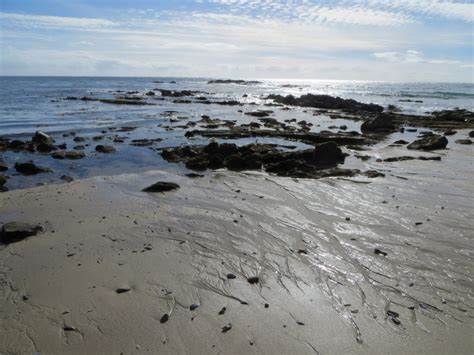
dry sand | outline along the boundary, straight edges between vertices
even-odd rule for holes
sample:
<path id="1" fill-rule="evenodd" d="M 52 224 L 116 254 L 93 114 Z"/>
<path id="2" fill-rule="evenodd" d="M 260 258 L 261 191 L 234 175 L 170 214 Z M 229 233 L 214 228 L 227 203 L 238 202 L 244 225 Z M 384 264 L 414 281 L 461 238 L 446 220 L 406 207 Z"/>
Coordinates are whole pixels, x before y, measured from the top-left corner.
<path id="1" fill-rule="evenodd" d="M 443 155 L 443 162 L 413 161 L 384 164 L 386 178 L 298 180 L 258 174 L 216 172 L 194 179 L 162 172 L 94 178 L 63 185 L 46 186 L 0 194 L 0 223 L 16 220 L 47 225 L 46 233 L 0 248 L 0 353 L 203 353 L 332 354 L 473 353 L 473 252 L 473 153 L 454 149 Z M 180 190 L 159 194 L 142 193 L 141 189 L 159 180 L 177 182 Z M 396 155 L 396 148 L 376 153 L 384 157 Z M 259 283 L 249 284 L 247 277 L 259 276 Z M 387 311 L 397 312 L 400 316 L 392 318 Z M 375 247 L 388 255 L 374 254 Z M 224 333 L 221 329 L 230 324 L 232 328 Z M 117 294 L 120 287 L 130 291 Z M 165 313 L 170 318 L 163 323 Z"/>

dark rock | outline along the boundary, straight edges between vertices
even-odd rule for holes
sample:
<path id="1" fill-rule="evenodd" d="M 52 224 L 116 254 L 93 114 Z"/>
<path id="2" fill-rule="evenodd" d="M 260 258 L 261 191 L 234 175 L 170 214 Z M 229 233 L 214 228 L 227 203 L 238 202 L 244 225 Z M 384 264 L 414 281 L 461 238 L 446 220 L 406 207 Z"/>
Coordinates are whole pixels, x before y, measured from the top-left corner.
<path id="1" fill-rule="evenodd" d="M 188 160 L 185 165 L 186 167 L 187 168 L 191 170 L 202 171 L 206 170 L 208 167 L 208 163 L 207 159 L 200 157 L 195 157 Z"/>
<path id="2" fill-rule="evenodd" d="M 198 304 L 192 304 L 189 309 L 192 311 L 196 310 L 199 306 Z"/>
<path id="3" fill-rule="evenodd" d="M 259 84 L 262 82 L 256 81 L 237 80 L 227 79 L 219 79 L 215 80 L 212 80 L 208 81 L 208 84 L 231 84 L 246 85 L 250 85 Z"/>
<path id="4" fill-rule="evenodd" d="M 4 186 L 2 185 L 6 184 L 7 180 L 5 176 L 1 174 L 0 175 L 0 186 Z"/>
<path id="5" fill-rule="evenodd" d="M 154 192 L 154 193 L 171 191 L 179 188 L 179 185 L 171 182 L 166 182 L 160 181 L 143 189 L 142 191 L 147 192 Z"/>
<path id="6" fill-rule="evenodd" d="M 386 311 L 387 315 L 390 320 L 397 325 L 400 325 L 401 323 L 399 319 L 399 314 L 396 312 L 389 310 Z"/>
<path id="7" fill-rule="evenodd" d="M 153 91 L 149 91 L 144 95 L 149 96 L 155 96 L 155 93 Z"/>
<path id="8" fill-rule="evenodd" d="M 474 130 L 472 131 L 470 131 L 468 135 L 470 136 L 468 137 L 474 138 Z"/>
<path id="9" fill-rule="evenodd" d="M 3 171 L 9 170 L 8 169 L 8 167 L 6 163 L 2 161 L 0 161 L 0 172 Z"/>
<path id="10" fill-rule="evenodd" d="M 392 144 L 396 144 L 405 145 L 407 144 L 410 143 L 404 140 L 398 140 L 396 141 Z"/>
<path id="11" fill-rule="evenodd" d="M 42 143 L 48 145 L 53 145 L 53 139 L 48 135 L 42 132 L 38 131 L 37 131 L 33 137 L 32 138 L 32 142 L 38 144 Z"/>
<path id="12" fill-rule="evenodd" d="M 27 146 L 28 145 L 24 142 L 19 140 L 13 140 L 9 142 L 7 148 L 8 146 L 8 149 L 20 151 L 21 150 L 25 150 Z"/>
<path id="13" fill-rule="evenodd" d="M 443 149 L 447 147 L 448 141 L 445 136 L 436 135 L 432 135 L 417 140 L 411 143 L 407 146 L 408 149 L 427 150 L 432 150 Z"/>
<path id="14" fill-rule="evenodd" d="M 391 116 L 386 114 L 383 114 L 364 122 L 361 126 L 361 131 L 364 132 L 390 132 L 394 130 L 394 127 Z"/>
<path id="15" fill-rule="evenodd" d="M 448 136 L 454 135 L 458 132 L 454 130 L 448 130 L 443 133 L 445 134 L 443 135 Z"/>
<path id="16" fill-rule="evenodd" d="M 69 183 L 73 181 L 75 180 L 71 177 L 66 175 L 62 175 L 60 179 Z"/>
<path id="17" fill-rule="evenodd" d="M 266 117 L 270 115 L 268 111 L 256 111 L 252 112 L 246 112 L 245 115 L 247 115 L 255 117 Z"/>
<path id="18" fill-rule="evenodd" d="M 465 109 L 455 109 L 453 110 L 445 110 L 432 112 L 432 116 L 438 120 L 447 121 L 456 121 L 463 122 L 470 121 L 474 120 L 474 112 L 469 111 Z"/>
<path id="19" fill-rule="evenodd" d="M 374 253 L 378 255 L 386 256 L 389 255 L 385 252 L 380 250 L 381 249 L 375 248 L 374 251 Z"/>
<path id="20" fill-rule="evenodd" d="M 442 160 L 440 156 L 430 157 L 425 157 L 421 156 L 417 157 L 407 156 L 401 156 L 399 157 L 390 157 L 383 160 L 385 162 L 394 162 L 401 161 L 414 160 L 418 159 L 419 160 L 423 160 L 427 161 L 429 160 L 438 161 Z"/>
<path id="21" fill-rule="evenodd" d="M 10 222 L 3 225 L 0 234 L 0 242 L 3 244 L 8 244 L 20 241 L 28 237 L 37 235 L 42 232 L 46 229 L 41 225 L 34 225 L 26 223 L 18 222 Z"/>
<path id="22" fill-rule="evenodd" d="M 364 111 L 376 113 L 382 113 L 384 109 L 382 106 L 373 104 L 366 104 L 350 99 L 345 99 L 338 97 L 334 97 L 327 95 L 321 95 L 307 94 L 297 98 L 292 95 L 285 96 L 277 95 L 269 95 L 266 99 L 272 99 L 276 102 L 286 105 L 308 107 L 327 109 L 338 109 L 352 111 Z"/>
<path id="23" fill-rule="evenodd" d="M 15 166 L 16 171 L 24 175 L 33 175 L 41 173 L 48 173 L 52 172 L 52 170 L 48 168 L 40 166 L 35 165 L 33 162 L 27 162 L 23 163 L 16 163 Z"/>
<path id="24" fill-rule="evenodd" d="M 97 145 L 95 148 L 96 151 L 102 153 L 107 154 L 116 152 L 115 148 L 113 146 L 107 145 Z"/>
<path id="25" fill-rule="evenodd" d="M 227 279 L 230 279 L 228 280 L 232 279 L 236 279 L 236 275 L 235 275 L 231 273 L 227 274 Z"/>
<path id="26" fill-rule="evenodd" d="M 80 143 L 78 142 L 84 142 L 85 140 L 85 138 L 83 137 L 78 136 L 73 139 L 74 141 L 74 142 Z"/>
<path id="27" fill-rule="evenodd" d="M 247 278 L 247 281 L 251 284 L 255 284 L 259 282 L 259 277 L 257 276 L 254 276 Z"/>
<path id="28" fill-rule="evenodd" d="M 45 143 L 40 143 L 36 145 L 36 149 L 38 152 L 47 153 L 51 152 L 52 151 L 58 149 L 54 145 Z"/>
<path id="29" fill-rule="evenodd" d="M 232 324 L 230 323 L 227 324 L 222 327 L 222 333 L 225 333 L 231 330 L 232 328 Z"/>
<path id="30" fill-rule="evenodd" d="M 226 307 L 223 307 L 218 313 L 218 315 L 224 315 L 226 311 Z"/>
<path id="31" fill-rule="evenodd" d="M 114 291 L 118 294 L 120 294 L 128 292 L 132 289 L 127 287 L 121 287 L 123 288 L 118 288 Z"/>
<path id="32" fill-rule="evenodd" d="M 204 177 L 204 175 L 195 173 L 189 173 L 185 174 L 187 177 L 192 178 L 199 178 Z"/>
<path id="33" fill-rule="evenodd" d="M 321 164 L 330 165 L 334 165 L 344 162 L 346 156 L 335 142 L 332 141 L 324 143 L 316 144 L 314 150 L 314 155 L 313 159 L 317 162 Z"/>
<path id="34" fill-rule="evenodd" d="M 50 155 L 55 159 L 57 159 L 64 160 L 62 159 L 76 160 L 84 158 L 86 156 L 84 152 L 76 151 L 58 151 L 60 152 L 55 152 Z"/>
<path id="35" fill-rule="evenodd" d="M 460 140 L 456 140 L 455 143 L 459 144 L 468 145 L 472 144 L 472 141 L 469 139 L 458 139 Z"/>
<path id="36" fill-rule="evenodd" d="M 162 324 L 167 322 L 169 319 L 169 315 L 170 314 L 166 313 L 160 318 L 160 323 L 162 323 Z"/>
<path id="37" fill-rule="evenodd" d="M 229 156 L 226 160 L 226 167 L 230 170 L 236 171 L 240 171 L 246 169 L 246 162 L 241 156 L 237 154 L 234 154 Z"/>
<path id="38" fill-rule="evenodd" d="M 161 94 L 161 96 L 166 97 L 176 97 L 191 96 L 195 96 L 193 95 L 200 92 L 197 91 L 190 91 L 188 90 L 176 91 L 160 89 L 158 90 Z"/>

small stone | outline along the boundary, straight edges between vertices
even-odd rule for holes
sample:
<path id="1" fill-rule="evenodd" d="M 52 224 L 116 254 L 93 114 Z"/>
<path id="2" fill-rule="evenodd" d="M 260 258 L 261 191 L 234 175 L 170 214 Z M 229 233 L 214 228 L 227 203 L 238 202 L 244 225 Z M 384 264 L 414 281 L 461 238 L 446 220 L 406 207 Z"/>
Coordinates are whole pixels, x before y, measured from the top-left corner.
<path id="1" fill-rule="evenodd" d="M 389 255 L 385 252 L 380 250 L 381 249 L 375 248 L 374 251 L 374 253 L 378 255 L 386 256 Z"/>
<path id="2" fill-rule="evenodd" d="M 255 284 L 259 282 L 259 277 L 255 276 L 247 278 L 247 281 L 251 284 Z"/>
<path id="3" fill-rule="evenodd" d="M 73 181 L 75 180 L 71 177 L 66 175 L 62 175 L 60 179 L 69 183 Z"/>
<path id="4" fill-rule="evenodd" d="M 222 333 L 225 333 L 232 329 L 232 324 L 230 323 L 227 324 L 222 327 Z"/>
<path id="5" fill-rule="evenodd" d="M 180 187 L 178 184 L 170 182 L 165 182 L 161 181 L 149 186 L 142 190 L 144 192 L 165 192 L 174 190 L 179 188 Z"/>
<path id="6" fill-rule="evenodd" d="M 40 166 L 35 165 L 34 163 L 30 161 L 31 162 L 20 163 L 16 163 L 15 166 L 16 171 L 24 175 L 33 175 L 41 173 L 48 173 L 52 172 L 52 170 L 48 168 Z"/>
<path id="7" fill-rule="evenodd" d="M 467 145 L 471 145 L 472 143 L 473 142 L 469 139 L 458 139 L 460 140 L 456 140 L 455 143 L 460 144 Z"/>
<path id="8" fill-rule="evenodd" d="M 4 244 L 8 244 L 19 241 L 31 236 L 34 236 L 42 232 L 46 229 L 41 225 L 34 225 L 26 223 L 20 222 L 8 222 L 2 226 L 2 229 L 0 233 L 0 242 Z"/>
<path id="9" fill-rule="evenodd" d="M 230 279 L 228 280 L 232 279 L 236 279 L 236 275 L 235 275 L 231 273 L 227 274 L 227 279 Z"/>
<path id="10" fill-rule="evenodd" d="M 128 292 L 132 289 L 130 288 L 118 288 L 114 291 L 118 294 L 120 294 Z"/>
<path id="11" fill-rule="evenodd" d="M 167 322 L 169 319 L 169 315 L 170 314 L 166 313 L 161 317 L 160 322 L 161 324 L 162 322 L 162 324 Z"/>
<path id="12" fill-rule="evenodd" d="M 217 313 L 220 315 L 224 315 L 226 311 L 226 307 L 224 307 Z"/>
<path id="13" fill-rule="evenodd" d="M 0 171 L 4 171 L 8 170 L 8 167 L 6 163 L 2 161 L 0 161 Z"/>
<path id="14" fill-rule="evenodd" d="M 113 146 L 107 145 L 97 145 L 95 149 L 97 152 L 107 154 L 116 152 L 115 148 Z"/>
<path id="15" fill-rule="evenodd" d="M 190 306 L 190 310 L 192 311 L 196 310 L 199 306 L 198 304 L 193 304 Z"/>

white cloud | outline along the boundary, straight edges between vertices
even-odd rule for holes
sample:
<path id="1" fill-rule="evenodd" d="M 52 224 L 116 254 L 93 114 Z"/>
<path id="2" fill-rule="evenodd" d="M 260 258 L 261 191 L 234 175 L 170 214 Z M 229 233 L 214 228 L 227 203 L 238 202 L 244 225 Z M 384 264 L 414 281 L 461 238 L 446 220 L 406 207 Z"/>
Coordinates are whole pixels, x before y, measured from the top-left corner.
<path id="1" fill-rule="evenodd" d="M 373 53 L 374 58 L 382 59 L 389 62 L 408 63 L 419 63 L 442 64 L 460 64 L 460 61 L 456 60 L 440 59 L 431 59 L 425 58 L 422 52 L 414 50 L 407 50 L 404 52 L 399 52 L 395 51 L 389 52 L 379 52 Z"/>
<path id="2" fill-rule="evenodd" d="M 2 21 L 2 26 L 14 25 L 19 27 L 30 28 L 51 28 L 92 29 L 113 27 L 117 25 L 115 22 L 105 19 L 89 18 L 68 17 L 52 16 L 32 15 L 0 12 L 0 21 Z"/>

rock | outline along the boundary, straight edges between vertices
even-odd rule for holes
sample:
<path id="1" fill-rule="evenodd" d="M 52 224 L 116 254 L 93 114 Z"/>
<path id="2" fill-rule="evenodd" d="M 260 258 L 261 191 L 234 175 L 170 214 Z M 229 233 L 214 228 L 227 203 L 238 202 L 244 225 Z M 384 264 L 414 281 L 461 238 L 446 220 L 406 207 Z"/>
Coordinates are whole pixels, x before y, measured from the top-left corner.
<path id="1" fill-rule="evenodd" d="M 118 288 L 114 291 L 118 294 L 120 294 L 128 292 L 132 289 L 128 287 L 120 287 L 122 288 Z"/>
<path id="2" fill-rule="evenodd" d="M 105 145 L 97 145 L 95 148 L 95 149 L 97 152 L 107 154 L 116 152 L 115 148 L 113 146 Z"/>
<path id="3" fill-rule="evenodd" d="M 255 276 L 247 278 L 247 281 L 251 284 L 255 284 L 259 282 L 259 278 L 258 276 Z"/>
<path id="4" fill-rule="evenodd" d="M 401 324 L 400 320 L 399 319 L 399 314 L 396 312 L 389 310 L 386 311 L 388 317 L 391 321 L 397 325 Z"/>
<path id="5" fill-rule="evenodd" d="M 166 313 L 160 318 L 160 323 L 162 323 L 162 324 L 167 322 L 169 319 L 169 315 L 170 314 Z"/>
<path id="6" fill-rule="evenodd" d="M 215 80 L 211 80 L 206 83 L 211 84 L 231 84 L 246 85 L 250 85 L 259 84 L 262 82 L 256 81 L 237 80 L 227 79 L 219 79 Z"/>
<path id="7" fill-rule="evenodd" d="M 33 143 L 38 144 L 42 143 L 48 145 L 53 145 L 53 139 L 48 135 L 42 132 L 38 131 L 37 131 L 31 140 Z"/>
<path id="8" fill-rule="evenodd" d="M 447 147 L 448 141 L 445 136 L 437 135 L 431 135 L 417 140 L 411 143 L 407 146 L 408 149 L 427 150 L 432 150 L 443 149 Z"/>
<path id="9" fill-rule="evenodd" d="M 189 173 L 185 174 L 187 177 L 192 178 L 199 178 L 204 177 L 204 175 L 195 173 Z"/>
<path id="10" fill-rule="evenodd" d="M 458 132 L 454 130 L 448 130 L 443 133 L 445 134 L 443 135 L 448 136 L 454 135 Z"/>
<path id="11" fill-rule="evenodd" d="M 68 183 L 72 182 L 73 181 L 75 180 L 71 177 L 66 175 L 62 175 L 60 179 L 67 182 Z"/>
<path id="12" fill-rule="evenodd" d="M 255 117 L 267 117 L 269 116 L 269 112 L 267 111 L 256 111 L 254 112 L 246 112 L 245 115 L 247 115 Z"/>
<path id="13" fill-rule="evenodd" d="M 84 142 L 85 140 L 85 138 L 83 137 L 77 136 L 74 138 L 74 142 L 80 143 L 78 142 Z"/>
<path id="14" fill-rule="evenodd" d="M 192 311 L 196 310 L 199 306 L 198 304 L 193 304 L 188 308 Z"/>
<path id="15" fill-rule="evenodd" d="M 393 143 L 394 144 L 405 145 L 409 143 L 410 142 L 408 142 L 404 140 L 398 140 Z"/>
<path id="16" fill-rule="evenodd" d="M 36 145 L 36 149 L 38 152 L 47 153 L 51 152 L 52 151 L 58 149 L 54 145 L 45 143 L 40 143 Z"/>
<path id="17" fill-rule="evenodd" d="M 346 156 L 335 142 L 332 141 L 324 143 L 316 144 L 314 150 L 314 158 L 318 163 L 322 163 L 330 165 L 335 165 L 338 163 L 344 162 Z"/>
<path id="18" fill-rule="evenodd" d="M 7 180 L 5 176 L 1 174 L 0 175 L 0 186 L 4 186 L 2 185 L 6 184 Z"/>
<path id="19" fill-rule="evenodd" d="M 436 111 L 432 112 L 432 116 L 438 120 L 445 121 L 449 121 L 468 122 L 474 120 L 474 112 L 469 111 L 465 109 L 454 109 L 452 110 L 448 110 Z"/>
<path id="20" fill-rule="evenodd" d="M 374 251 L 375 254 L 378 255 L 386 256 L 389 255 L 385 252 L 380 250 L 381 249 L 375 248 Z"/>
<path id="21" fill-rule="evenodd" d="M 456 140 L 455 143 L 459 144 L 468 145 L 472 144 L 472 141 L 469 139 L 458 139 L 460 140 Z"/>
<path id="22" fill-rule="evenodd" d="M 236 279 L 236 275 L 235 275 L 231 273 L 227 274 L 227 279 L 230 279 L 228 280 L 232 279 Z"/>
<path id="23" fill-rule="evenodd" d="M 232 324 L 230 323 L 227 324 L 222 327 L 222 333 L 225 333 L 232 329 Z"/>
<path id="24" fill-rule="evenodd" d="M 15 151 L 24 150 L 26 149 L 27 145 L 25 142 L 18 140 L 13 140 L 9 142 L 7 148 Z"/>
<path id="25" fill-rule="evenodd" d="M 226 307 L 223 307 L 218 313 L 218 315 L 224 315 L 226 311 Z"/>
<path id="26" fill-rule="evenodd" d="M 169 182 L 165 182 L 161 181 L 149 186 L 142 190 L 144 192 L 165 192 L 174 190 L 179 188 L 179 185 L 175 183 Z"/>
<path id="27" fill-rule="evenodd" d="M 474 130 L 472 131 L 470 131 L 468 135 L 470 136 L 468 137 L 474 138 Z"/>
<path id="28" fill-rule="evenodd" d="M 246 169 L 246 162 L 241 156 L 237 154 L 233 154 L 226 159 L 226 167 L 230 170 L 236 171 L 240 171 Z"/>
<path id="29" fill-rule="evenodd" d="M 384 114 L 385 115 L 380 115 L 374 118 L 364 122 L 361 126 L 361 131 L 364 132 L 390 132 L 394 130 L 394 126 L 392 122 L 392 119 L 390 115 Z"/>
<path id="30" fill-rule="evenodd" d="M 52 170 L 48 168 L 40 166 L 35 165 L 34 163 L 30 161 L 31 162 L 20 163 L 16 163 L 15 166 L 16 171 L 24 175 L 33 175 L 41 173 L 48 173 L 52 172 Z"/>
<path id="31" fill-rule="evenodd" d="M 84 152 L 76 151 L 60 151 L 52 154 L 51 155 L 54 159 L 58 159 L 63 160 L 63 159 L 76 160 L 84 158 L 86 156 Z"/>
<path id="32" fill-rule="evenodd" d="M 4 171 L 8 170 L 8 167 L 6 163 L 2 161 L 0 161 L 0 171 Z"/>
<path id="33" fill-rule="evenodd" d="M 307 94 L 297 98 L 292 95 L 285 96 L 277 95 L 270 95 L 265 99 L 271 99 L 275 102 L 286 105 L 308 107 L 327 109 L 338 109 L 350 111 L 363 111 L 377 113 L 382 113 L 384 109 L 382 106 L 374 104 L 366 104 L 350 99 L 345 99 L 338 97 L 334 97 L 327 95 L 321 95 Z"/>
<path id="34" fill-rule="evenodd" d="M 149 91 L 144 95 L 149 96 L 155 96 L 155 93 L 153 91 Z"/>
<path id="35" fill-rule="evenodd" d="M 34 225 L 26 223 L 20 222 L 10 222 L 3 225 L 0 234 L 0 242 L 3 244 L 8 244 L 12 243 L 17 242 L 31 236 L 34 236 L 42 232 L 46 229 L 41 225 Z"/>

